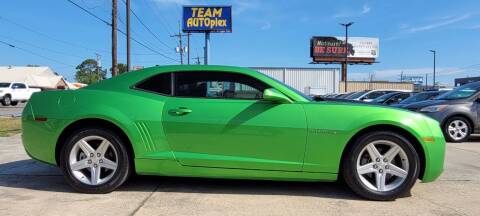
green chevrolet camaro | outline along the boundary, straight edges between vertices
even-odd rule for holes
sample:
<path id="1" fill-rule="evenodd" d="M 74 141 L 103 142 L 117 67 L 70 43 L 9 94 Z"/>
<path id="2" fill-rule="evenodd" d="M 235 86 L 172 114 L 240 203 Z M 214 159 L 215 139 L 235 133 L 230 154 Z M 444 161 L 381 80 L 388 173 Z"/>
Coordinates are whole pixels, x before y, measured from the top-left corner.
<path id="1" fill-rule="evenodd" d="M 325 101 L 316 102 L 284 84 L 258 72 L 243 68 L 224 66 L 165 66 L 149 68 L 128 73 L 73 91 L 50 91 L 34 94 L 24 109 L 22 119 L 23 132 L 22 137 L 25 149 L 32 158 L 57 166 L 62 169 L 68 183 L 77 191 L 89 193 L 107 193 L 122 185 L 132 173 L 148 175 L 300 181 L 335 181 L 340 178 L 356 193 L 369 199 L 380 200 L 391 200 L 408 192 L 418 178 L 425 182 L 434 181 L 443 171 L 445 143 L 439 124 L 434 120 L 423 115 L 392 108 L 370 105 Z"/>

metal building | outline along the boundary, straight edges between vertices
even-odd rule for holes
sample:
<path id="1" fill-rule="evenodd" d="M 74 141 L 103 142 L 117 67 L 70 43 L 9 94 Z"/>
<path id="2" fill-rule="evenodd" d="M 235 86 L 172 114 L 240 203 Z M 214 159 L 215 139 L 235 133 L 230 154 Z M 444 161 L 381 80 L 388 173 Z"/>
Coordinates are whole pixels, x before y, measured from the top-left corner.
<path id="1" fill-rule="evenodd" d="M 339 68 L 312 68 L 290 67 L 251 67 L 251 69 L 256 70 L 260 72 L 278 80 L 308 95 L 320 95 L 338 92 L 339 86 Z"/>

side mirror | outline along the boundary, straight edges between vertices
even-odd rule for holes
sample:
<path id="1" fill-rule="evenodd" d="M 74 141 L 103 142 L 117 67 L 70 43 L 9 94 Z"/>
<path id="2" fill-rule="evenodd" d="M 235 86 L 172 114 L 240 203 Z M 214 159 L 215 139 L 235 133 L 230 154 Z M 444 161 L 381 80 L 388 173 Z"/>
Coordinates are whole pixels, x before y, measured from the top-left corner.
<path id="1" fill-rule="evenodd" d="M 293 103 L 293 101 L 283 94 L 277 90 L 272 88 L 267 88 L 269 89 L 265 89 L 263 93 L 263 100 L 268 101 L 279 103 Z"/>

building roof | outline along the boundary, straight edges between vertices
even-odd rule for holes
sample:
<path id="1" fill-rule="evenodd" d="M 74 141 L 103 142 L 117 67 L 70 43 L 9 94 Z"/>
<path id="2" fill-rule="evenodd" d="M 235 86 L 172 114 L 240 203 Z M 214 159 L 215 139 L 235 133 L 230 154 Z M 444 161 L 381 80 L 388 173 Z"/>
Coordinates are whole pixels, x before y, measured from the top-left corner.
<path id="1" fill-rule="evenodd" d="M 42 66 L 37 67 L 21 66 L 0 66 L 0 82 L 22 82 L 26 83 L 30 86 L 44 88 L 55 88 L 66 85 L 65 79 L 54 72 L 48 67 Z"/>

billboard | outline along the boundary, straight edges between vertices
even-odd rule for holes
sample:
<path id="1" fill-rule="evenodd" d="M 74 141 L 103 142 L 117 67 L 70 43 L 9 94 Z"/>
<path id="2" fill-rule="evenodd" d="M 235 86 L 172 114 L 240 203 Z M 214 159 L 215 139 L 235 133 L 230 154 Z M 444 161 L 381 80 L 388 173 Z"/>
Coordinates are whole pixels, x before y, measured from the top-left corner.
<path id="1" fill-rule="evenodd" d="M 346 50 L 348 54 L 348 58 L 349 62 L 369 63 L 373 63 L 379 55 L 379 38 L 359 37 L 348 37 L 348 41 L 347 50 L 345 47 L 345 37 L 327 37 L 321 36 L 319 37 L 312 37 L 311 42 L 311 56 L 315 62 L 340 62 L 344 61 Z"/>
<path id="2" fill-rule="evenodd" d="M 232 32 L 232 11 L 231 6 L 183 6 L 183 17 L 182 26 L 183 32 Z"/>

